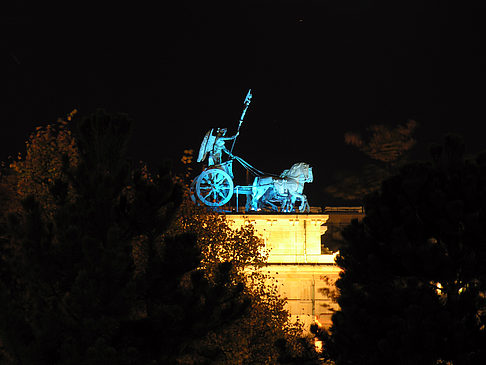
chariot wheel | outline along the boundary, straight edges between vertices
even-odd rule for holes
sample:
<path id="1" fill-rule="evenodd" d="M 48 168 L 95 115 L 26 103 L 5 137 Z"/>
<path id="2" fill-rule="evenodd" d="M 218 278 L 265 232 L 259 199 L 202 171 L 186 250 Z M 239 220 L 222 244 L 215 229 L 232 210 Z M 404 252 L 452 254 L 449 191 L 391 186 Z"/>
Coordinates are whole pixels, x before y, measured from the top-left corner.
<path id="1" fill-rule="evenodd" d="M 195 191 L 198 198 L 205 205 L 214 207 L 226 204 L 231 198 L 233 194 L 233 190 L 234 186 L 233 181 L 230 175 L 221 169 L 214 168 L 212 169 L 208 169 L 202 172 L 195 181 Z"/>

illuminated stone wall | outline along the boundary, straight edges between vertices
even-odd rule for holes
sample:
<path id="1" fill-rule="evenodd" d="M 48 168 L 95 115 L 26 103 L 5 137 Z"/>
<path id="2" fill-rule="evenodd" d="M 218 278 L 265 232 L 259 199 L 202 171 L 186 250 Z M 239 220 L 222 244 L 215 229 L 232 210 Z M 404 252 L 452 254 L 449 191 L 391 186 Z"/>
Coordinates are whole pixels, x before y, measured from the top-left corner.
<path id="1" fill-rule="evenodd" d="M 270 250 L 269 263 L 290 264 L 323 264 L 325 263 L 330 264 L 334 263 L 334 255 L 321 255 L 321 237 L 326 231 L 325 221 L 330 217 L 326 214 L 232 214 L 227 216 L 229 224 L 238 227 L 248 222 L 253 225 L 257 234 L 264 240 L 266 248 Z"/>
<path id="2" fill-rule="evenodd" d="M 304 322 L 306 329 L 317 319 L 322 325 L 329 326 L 332 313 L 331 309 L 337 307 L 324 290 L 334 288 L 333 284 L 339 275 L 340 269 L 334 262 L 335 254 L 321 254 L 321 236 L 325 233 L 327 228 L 325 224 L 329 217 L 327 214 L 230 214 L 226 216 L 230 225 L 237 227 L 249 222 L 254 226 L 256 234 L 261 237 L 269 251 L 268 265 L 265 269 L 276 281 L 281 295 L 287 299 L 287 307 L 293 318 Z"/>

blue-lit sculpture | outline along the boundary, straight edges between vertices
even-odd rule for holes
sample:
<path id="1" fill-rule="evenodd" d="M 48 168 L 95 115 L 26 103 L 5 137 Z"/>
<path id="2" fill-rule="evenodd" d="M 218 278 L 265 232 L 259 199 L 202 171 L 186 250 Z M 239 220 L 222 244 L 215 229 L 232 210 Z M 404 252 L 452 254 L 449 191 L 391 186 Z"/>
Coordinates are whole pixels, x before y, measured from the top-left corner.
<path id="1" fill-rule="evenodd" d="M 246 195 L 247 201 L 246 209 L 255 211 L 266 210 L 285 212 L 296 212 L 295 203 L 300 200 L 298 212 L 308 212 L 310 208 L 306 197 L 303 193 L 304 183 L 313 181 L 312 167 L 303 162 L 294 164 L 290 169 L 284 171 L 281 175 L 266 174 L 252 166 L 241 158 L 232 154 L 232 152 L 252 96 L 250 89 L 244 101 L 244 108 L 240 118 L 237 133 L 231 137 L 225 137 L 227 129 L 223 128 L 212 129 L 206 133 L 200 148 L 197 161 L 202 163 L 207 159 L 207 165 L 199 176 L 195 178 L 191 186 L 192 198 L 195 202 L 200 202 L 216 210 L 222 210 L 222 206 L 228 203 L 235 192 L 238 206 L 238 195 Z M 243 167 L 256 176 L 252 186 L 234 186 L 233 179 L 232 164 L 234 160 L 238 161 Z M 226 149 L 225 142 L 233 140 L 231 150 Z M 228 156 L 228 160 L 223 162 L 223 153 Z"/>
<path id="2" fill-rule="evenodd" d="M 231 140 L 235 141 L 237 136 L 239 135 L 239 132 L 235 135 L 231 137 L 224 137 L 227 131 L 227 128 L 217 128 L 217 130 L 212 129 L 206 133 L 206 134 L 201 145 L 198 157 L 198 162 L 203 162 L 209 153 L 208 162 L 209 166 L 222 164 L 222 152 L 229 153 L 225 146 L 225 141 Z"/>
<path id="3" fill-rule="evenodd" d="M 252 188 L 252 194 L 251 209 L 257 211 L 268 207 L 272 210 L 284 212 L 291 212 L 295 211 L 295 202 L 300 199 L 299 212 L 309 211 L 310 209 L 306 196 L 303 193 L 304 183 L 309 183 L 313 181 L 313 177 L 312 168 L 306 163 L 301 162 L 293 165 L 289 170 L 285 170 L 279 177 L 271 176 L 263 176 L 255 178 Z"/>

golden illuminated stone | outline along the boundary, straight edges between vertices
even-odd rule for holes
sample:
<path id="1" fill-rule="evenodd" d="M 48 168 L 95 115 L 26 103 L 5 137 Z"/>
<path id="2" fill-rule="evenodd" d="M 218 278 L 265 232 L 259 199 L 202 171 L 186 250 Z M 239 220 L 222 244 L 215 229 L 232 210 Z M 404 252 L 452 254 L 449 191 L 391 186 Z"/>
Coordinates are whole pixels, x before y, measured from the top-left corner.
<path id="1" fill-rule="evenodd" d="M 326 232 L 327 228 L 325 224 L 330 215 L 325 214 L 230 214 L 226 216 L 230 225 L 236 228 L 249 223 L 253 225 L 256 235 L 262 238 L 269 253 L 268 264 L 265 268 L 269 275 L 277 285 L 280 294 L 287 299 L 287 307 L 293 319 L 298 319 L 304 323 L 304 327 L 307 331 L 310 325 L 316 321 L 325 326 L 330 326 L 332 310 L 338 307 L 332 298 L 335 292 L 334 283 L 341 269 L 335 264 L 335 257 L 337 253 L 325 254 L 321 253 L 321 236 Z"/>

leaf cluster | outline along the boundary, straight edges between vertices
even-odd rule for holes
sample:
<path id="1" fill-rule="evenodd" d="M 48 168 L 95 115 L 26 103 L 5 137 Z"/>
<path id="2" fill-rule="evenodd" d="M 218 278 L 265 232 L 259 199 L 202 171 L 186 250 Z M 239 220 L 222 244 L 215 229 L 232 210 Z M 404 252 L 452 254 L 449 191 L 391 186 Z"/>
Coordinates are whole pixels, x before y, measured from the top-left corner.
<path id="1" fill-rule="evenodd" d="M 382 181 L 394 174 L 398 173 L 399 168 L 407 162 L 409 152 L 415 146 L 416 141 L 413 135 L 418 125 L 415 121 L 410 120 L 403 125 L 399 125 L 393 128 L 385 125 L 373 125 L 367 128 L 367 134 L 364 138 L 361 134 L 353 132 L 347 132 L 344 137 L 345 143 L 355 147 L 367 157 L 368 161 L 363 166 L 361 170 L 355 173 L 343 172 L 336 174 L 335 178 L 338 182 L 325 188 L 326 192 L 334 197 L 350 201 L 358 201 L 362 202 L 365 196 L 370 193 L 378 190 Z"/>
<path id="2" fill-rule="evenodd" d="M 410 120 L 404 125 L 399 125 L 393 129 L 384 125 L 373 125 L 368 128 L 369 137 L 365 140 L 358 133 L 347 132 L 345 135 L 345 143 L 356 147 L 362 152 L 372 159 L 386 164 L 395 165 L 399 164 L 409 150 L 414 146 L 416 142 L 412 135 L 417 126 L 416 121 Z"/>
<path id="3" fill-rule="evenodd" d="M 206 346 L 215 346 L 222 349 L 224 354 L 221 364 L 258 364 L 301 363 L 299 359 L 306 359 L 312 363 L 317 362 L 317 355 L 309 339 L 303 337 L 301 325 L 290 322 L 290 314 L 285 308 L 285 300 L 279 295 L 275 281 L 264 271 L 268 254 L 262 240 L 256 236 L 253 227 L 249 224 L 236 229 L 230 226 L 226 217 L 193 204 L 188 195 L 183 202 L 178 214 L 167 234 L 173 234 L 183 232 L 190 233 L 197 237 L 198 246 L 201 251 L 201 268 L 210 281 L 213 277 L 215 268 L 222 264 L 230 263 L 233 269 L 231 273 L 232 283 L 244 285 L 244 294 L 250 299 L 248 311 L 235 323 L 211 332 L 205 339 Z"/>
<path id="4" fill-rule="evenodd" d="M 32 133 L 26 143 L 26 152 L 24 158 L 20 153 L 16 160 L 11 162 L 10 167 L 15 173 L 16 182 L 15 191 L 21 198 L 25 198 L 30 195 L 34 195 L 43 208 L 42 210 L 45 214 L 52 215 L 55 205 L 50 190 L 56 181 L 66 181 L 64 174 L 63 176 L 64 165 L 75 166 L 78 164 L 79 156 L 77 145 L 75 140 L 69 127 L 69 122 L 78 111 L 74 110 L 66 117 L 67 121 L 60 119 L 55 123 L 44 126 L 37 127 L 34 133 Z M 69 199 L 73 199 L 74 190 L 69 188 Z"/>

